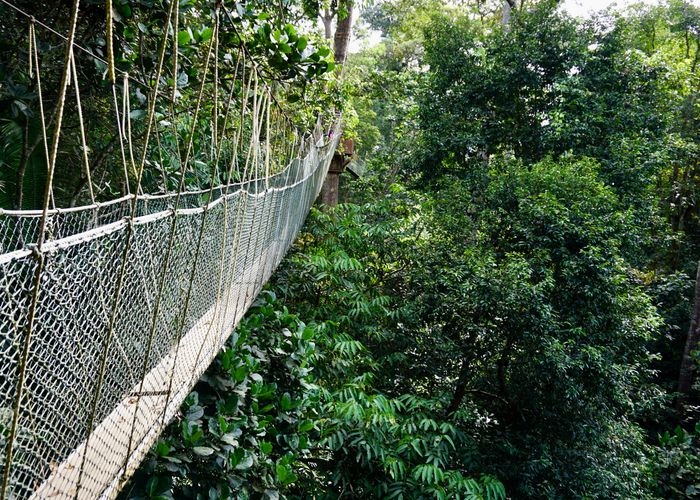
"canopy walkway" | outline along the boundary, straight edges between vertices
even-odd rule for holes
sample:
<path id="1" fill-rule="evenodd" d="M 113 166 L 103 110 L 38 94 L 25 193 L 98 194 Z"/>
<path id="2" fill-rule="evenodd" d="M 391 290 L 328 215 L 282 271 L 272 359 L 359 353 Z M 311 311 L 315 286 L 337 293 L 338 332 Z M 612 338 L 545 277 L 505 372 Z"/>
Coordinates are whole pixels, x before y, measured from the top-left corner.
<path id="1" fill-rule="evenodd" d="M 116 71 L 111 47 L 111 7 L 107 1 L 107 55 L 104 60 L 75 41 L 80 5 L 75 0 L 68 34 L 60 34 L 7 1 L 1 1 L 27 23 L 29 71 L 38 92 L 43 133 L 42 147 L 47 173 L 42 206 L 32 210 L 0 210 L 0 438 L 3 446 L 0 461 L 1 494 L 3 498 L 111 498 L 116 496 L 220 348 L 293 242 L 321 186 L 338 141 L 332 129 L 318 122 L 312 133 L 300 133 L 276 102 L 274 87 L 263 82 L 255 64 L 242 45 L 224 62 L 225 52 L 219 45 L 224 15 L 216 11 L 196 102 L 181 103 L 178 97 L 178 1 L 169 4 L 161 46 L 151 86 Z M 107 65 L 106 95 L 114 128 L 114 155 L 123 171 L 123 195 L 106 201 L 94 174 L 91 153 L 101 146 L 88 143 L 91 134 L 82 117 L 79 74 L 97 58 Z M 63 144 L 79 145 L 83 164 L 76 167 L 87 180 L 81 193 L 88 203 L 61 209 L 53 183 L 61 166 L 60 150 Z M 60 38 L 65 53 L 54 112 L 44 108 L 42 94 L 41 36 Z M 144 194 L 145 173 L 159 172 L 165 152 L 175 159 L 179 170 L 173 182 L 163 171 L 162 194 Z M 185 182 L 195 163 L 193 142 L 211 144 L 206 155 L 195 159 L 211 173 L 206 185 L 188 189 Z M 129 86 L 137 84 L 148 91 L 147 107 L 140 125 L 133 124 Z M 62 130 L 69 107 L 78 113 L 70 118 L 79 126 Z M 220 85 L 225 68 L 228 87 Z"/>

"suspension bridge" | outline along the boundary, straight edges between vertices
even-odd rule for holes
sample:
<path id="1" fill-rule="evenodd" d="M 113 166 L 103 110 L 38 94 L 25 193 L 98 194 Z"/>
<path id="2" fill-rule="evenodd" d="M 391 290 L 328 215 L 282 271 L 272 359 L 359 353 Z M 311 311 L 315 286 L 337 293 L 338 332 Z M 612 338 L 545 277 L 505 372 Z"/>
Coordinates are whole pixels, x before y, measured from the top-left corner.
<path id="1" fill-rule="evenodd" d="M 107 2 L 106 57 L 82 45 L 77 35 L 81 12 L 80 0 L 74 0 L 67 34 L 42 23 L 38 13 L 28 13 L 8 0 L 2 0 L 5 10 L 26 24 L 28 75 L 38 95 L 38 118 L 42 126 L 37 155 L 45 159 L 46 175 L 41 205 L 33 209 L 0 210 L 0 493 L 3 498 L 114 498 L 140 463 L 290 247 L 320 189 L 339 139 L 334 127 L 319 120 L 310 132 L 300 131 L 277 102 L 275 86 L 265 82 L 243 43 L 228 49 L 219 44 L 226 19 L 218 6 L 212 14 L 212 37 L 203 44 L 202 74 L 193 100 L 184 103 L 178 92 L 178 23 L 183 23 L 178 2 L 169 2 L 150 85 L 118 70 L 114 62 L 111 2 Z M 97 177 L 95 156 L 101 145 L 90 129 L 79 92 L 87 87 L 79 79 L 99 60 L 107 67 L 102 97 L 113 127 L 110 154 L 122 180 L 121 195 L 110 199 Z M 49 39 L 62 47 L 63 66 L 55 81 L 53 110 L 45 100 L 48 80 L 40 47 Z M 84 181 L 78 196 L 85 202 L 63 207 L 54 183 L 62 169 L 78 169 Z M 144 117 L 136 124 L 131 102 L 134 85 L 139 85 L 148 96 Z M 192 187 L 186 183 L 196 164 L 208 173 L 206 184 Z M 60 154 L 69 144 L 79 153 L 80 165 L 65 165 Z M 161 175 L 160 194 L 145 193 L 146 177 L 153 184 Z M 164 154 L 177 168 L 166 173 Z"/>

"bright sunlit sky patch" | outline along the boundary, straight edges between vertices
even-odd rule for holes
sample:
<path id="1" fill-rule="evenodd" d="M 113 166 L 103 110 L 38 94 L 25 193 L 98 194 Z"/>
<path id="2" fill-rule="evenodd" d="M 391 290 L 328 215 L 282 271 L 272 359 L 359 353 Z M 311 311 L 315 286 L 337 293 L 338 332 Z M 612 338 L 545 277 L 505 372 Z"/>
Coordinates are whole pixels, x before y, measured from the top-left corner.
<path id="1" fill-rule="evenodd" d="M 563 3 L 563 7 L 570 15 L 578 17 L 588 17 L 592 14 L 604 9 L 611 5 L 614 5 L 621 8 L 634 3 L 639 3 L 638 0 L 565 0 Z M 654 4 L 658 4 L 659 0 L 646 0 L 641 3 Z"/>
<path id="2" fill-rule="evenodd" d="M 577 17 L 586 18 L 612 5 L 618 8 L 623 8 L 631 4 L 640 2 L 640 0 L 564 0 L 561 7 L 571 15 Z M 356 52 L 367 46 L 374 46 L 382 40 L 379 32 L 370 32 L 365 40 L 357 40 L 353 39 L 350 46 L 350 52 Z M 641 3 L 651 4 L 659 4 L 662 0 L 641 0 Z M 690 0 L 691 3 L 700 6 L 700 0 Z"/>

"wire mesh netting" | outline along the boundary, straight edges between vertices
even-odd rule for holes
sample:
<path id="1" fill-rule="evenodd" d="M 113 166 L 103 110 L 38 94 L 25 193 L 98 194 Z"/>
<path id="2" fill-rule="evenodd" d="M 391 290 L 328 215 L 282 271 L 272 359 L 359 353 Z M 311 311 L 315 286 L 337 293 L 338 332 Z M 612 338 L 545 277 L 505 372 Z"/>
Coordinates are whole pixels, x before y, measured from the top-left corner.
<path id="1" fill-rule="evenodd" d="M 46 242 L 38 259 L 35 249 L 22 249 L 0 255 L 0 353 L 2 360 L 0 378 L 0 426 L 10 429 L 15 407 L 19 408 L 12 461 L 1 465 L 9 478 L 6 496 L 14 498 L 107 497 L 115 494 L 167 423 L 293 242 L 321 186 L 336 145 L 333 140 L 324 146 L 314 147 L 304 160 L 293 162 L 284 173 L 285 182 L 270 180 L 267 187 L 236 186 L 202 207 L 147 211 L 132 220 L 123 219 L 85 231 L 66 226 L 68 236 Z M 127 240 L 126 231 L 134 224 L 119 302 L 114 309 L 118 270 Z M 29 311 L 38 263 L 43 266 L 33 320 Z M 17 377 L 21 369 L 26 374 L 21 400 L 16 400 Z M 99 391 L 96 386 L 102 358 L 106 367 Z M 31 340 L 25 337 L 29 320 L 33 321 Z"/>
<path id="2" fill-rule="evenodd" d="M 106 202 L 64 209 L 50 209 L 47 213 L 47 232 L 52 239 L 59 239 L 117 222 L 130 214 L 132 201 L 137 200 L 136 215 L 141 216 L 175 208 L 177 193 L 167 193 L 159 195 L 126 196 Z M 37 241 L 43 210 L 12 210 L 0 209 L 0 252 L 7 253 L 24 247 Z M 218 186 L 213 189 L 200 189 L 181 193 L 178 202 L 178 208 L 195 208 L 204 204 L 209 197 L 216 199 L 226 194 L 240 190 L 251 192 L 259 192 L 267 187 L 277 188 L 285 186 L 291 174 L 289 168 L 265 178 L 249 180 Z M 290 168 L 295 168 L 299 160 L 294 160 Z"/>

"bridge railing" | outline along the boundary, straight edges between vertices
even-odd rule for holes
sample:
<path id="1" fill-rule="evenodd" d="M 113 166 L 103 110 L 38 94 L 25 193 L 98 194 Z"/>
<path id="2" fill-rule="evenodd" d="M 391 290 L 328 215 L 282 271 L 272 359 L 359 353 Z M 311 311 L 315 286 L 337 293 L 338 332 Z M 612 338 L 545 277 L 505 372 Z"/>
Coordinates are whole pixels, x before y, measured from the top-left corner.
<path id="1" fill-rule="evenodd" d="M 160 211 L 115 222 L 46 243 L 42 249 L 44 269 L 33 319 L 32 339 L 25 338 L 37 263 L 34 248 L 0 254 L 0 426 L 10 430 L 13 417 L 17 419 L 11 462 L 2 462 L 1 470 L 9 477 L 5 496 L 23 498 L 112 497 L 136 467 L 240 319 L 291 245 L 320 189 L 337 142 L 333 140 L 313 150 L 297 164 L 301 178 L 255 192 L 240 188 L 199 207 Z M 133 228 L 130 256 L 127 262 L 112 332 L 110 324 L 119 265 L 130 224 Z M 15 391 L 20 373 L 26 378 L 19 405 Z M 149 329 L 156 301 L 160 301 L 154 329 Z M 103 358 L 107 366 L 101 381 L 98 375 Z M 174 225 L 173 244 L 168 244 L 168 233 Z M 24 359 L 22 345 L 29 345 Z"/>

